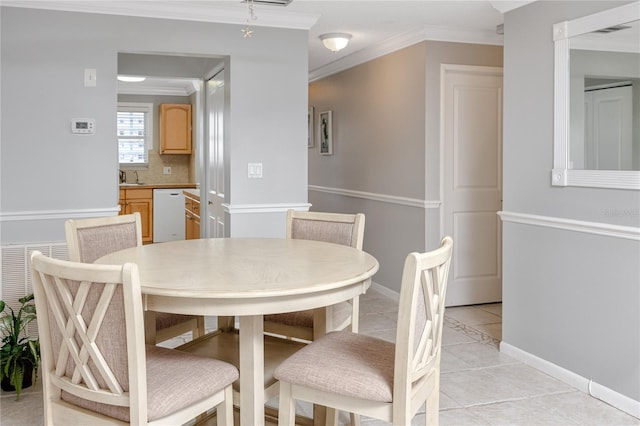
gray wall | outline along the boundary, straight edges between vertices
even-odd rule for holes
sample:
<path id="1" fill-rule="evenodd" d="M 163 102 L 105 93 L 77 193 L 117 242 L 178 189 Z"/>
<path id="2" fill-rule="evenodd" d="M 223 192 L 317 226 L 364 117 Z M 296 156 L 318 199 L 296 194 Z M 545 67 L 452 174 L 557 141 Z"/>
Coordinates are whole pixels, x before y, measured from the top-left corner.
<path id="1" fill-rule="evenodd" d="M 239 26 L 180 21 L 49 11 L 2 7 L 1 18 L 1 170 L 2 244 L 64 240 L 63 221 L 69 217 L 113 213 L 117 206 L 117 150 L 115 135 L 117 54 L 122 51 L 226 58 L 227 88 L 231 100 L 226 119 L 228 135 L 225 146 L 230 186 L 226 195 L 229 204 L 270 204 L 303 203 L 307 201 L 306 120 L 308 72 L 307 57 L 308 31 L 257 27 L 251 40 L 243 38 Z M 284 214 L 264 222 L 258 212 L 231 218 L 231 234 L 271 235 L 284 232 L 284 226 L 274 230 L 272 225 L 284 220 Z M 70 119 L 88 117 L 96 119 L 96 135 L 78 136 L 70 134 Z M 264 179 L 247 179 L 248 162 L 263 162 Z M 83 87 L 84 68 L 97 68 L 97 87 Z"/>
<path id="2" fill-rule="evenodd" d="M 636 240 L 595 235 L 589 233 L 512 222 L 503 224 L 503 342 L 608 388 L 636 401 L 640 400 L 640 243 Z M 612 2 L 536 2 L 505 14 L 504 147 L 504 210 L 511 213 L 590 222 L 594 224 L 640 227 L 640 193 L 636 191 L 563 187 L 551 187 L 549 174 L 553 164 L 553 73 L 554 50 L 551 26 L 557 22 L 583 16 L 620 4 Z"/>
<path id="3" fill-rule="evenodd" d="M 399 293 L 402 269 L 405 257 L 410 251 L 422 251 L 436 247 L 441 237 L 440 214 L 437 204 L 440 199 L 440 65 L 444 63 L 489 66 L 502 66 L 502 47 L 455 43 L 425 41 L 311 83 L 309 87 L 309 104 L 315 107 L 316 135 L 319 112 L 333 110 L 333 156 L 320 156 L 317 143 L 309 152 L 309 199 L 315 211 L 364 212 L 366 217 L 364 248 L 380 261 L 380 269 L 373 281 Z"/>

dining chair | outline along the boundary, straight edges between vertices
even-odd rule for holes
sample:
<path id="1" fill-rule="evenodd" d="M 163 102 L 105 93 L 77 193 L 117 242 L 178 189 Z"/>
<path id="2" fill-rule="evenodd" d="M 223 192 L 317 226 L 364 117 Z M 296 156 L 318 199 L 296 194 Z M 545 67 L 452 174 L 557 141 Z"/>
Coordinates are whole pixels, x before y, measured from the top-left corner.
<path id="1" fill-rule="evenodd" d="M 437 424 L 439 419 L 439 394 L 441 342 L 448 274 L 452 255 L 453 240 L 449 237 L 443 237 L 440 248 L 424 253 L 410 253 L 405 261 L 402 277 L 396 338 L 396 344 L 384 340 L 343 330 L 329 333 L 298 351 L 277 367 L 273 375 L 280 381 L 279 426 L 293 425 L 295 417 L 295 400 L 303 400 L 328 407 L 327 420 L 337 421 L 337 409 L 382 420 L 397 425 L 409 425 L 417 410 L 426 402 L 426 425 Z"/>
<path id="2" fill-rule="evenodd" d="M 183 424 L 216 407 L 218 425 L 233 425 L 232 384 L 239 376 L 237 368 L 225 362 L 152 345 L 145 345 L 144 336 L 141 290 L 137 265 L 130 263 L 122 265 L 100 265 L 52 259 L 37 251 L 30 257 L 40 343 L 44 406 L 44 425 L 79 425 L 130 424 L 140 425 Z"/>
<path id="3" fill-rule="evenodd" d="M 365 218 L 364 214 L 346 214 L 322 212 L 307 212 L 287 210 L 286 238 L 322 241 L 353 247 L 361 250 L 363 245 Z M 271 334 L 311 341 L 320 336 L 314 334 L 313 322 L 314 316 L 314 309 L 287 313 L 265 315 L 264 322 L 264 332 Z M 358 332 L 359 302 L 359 296 L 347 301 L 326 308 L 327 330 L 341 330 L 349 327 L 352 332 Z"/>
<path id="4" fill-rule="evenodd" d="M 92 263 L 97 259 L 112 252 L 128 248 L 142 245 L 142 235 L 140 214 L 136 212 L 132 214 L 79 220 L 68 220 L 65 224 L 65 231 L 70 261 Z M 174 314 L 150 311 L 144 311 L 146 343 L 155 344 L 191 331 L 193 339 L 205 334 L 204 317 L 200 316 Z"/>

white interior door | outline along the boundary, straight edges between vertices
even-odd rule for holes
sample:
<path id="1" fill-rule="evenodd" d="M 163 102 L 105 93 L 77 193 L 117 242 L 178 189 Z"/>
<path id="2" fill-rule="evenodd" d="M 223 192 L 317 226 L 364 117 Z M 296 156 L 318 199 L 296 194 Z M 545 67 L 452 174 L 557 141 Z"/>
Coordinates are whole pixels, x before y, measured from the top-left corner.
<path id="1" fill-rule="evenodd" d="M 207 164 L 208 170 L 208 192 L 206 196 L 206 211 L 208 238 L 221 238 L 225 236 L 225 219 L 223 206 L 225 194 L 224 183 L 225 174 L 224 165 L 224 119 L 224 69 L 207 82 L 207 106 L 209 151 Z"/>
<path id="2" fill-rule="evenodd" d="M 588 170 L 633 170 L 632 161 L 633 157 L 632 148 L 633 95 L 632 86 L 608 88 L 590 91 L 585 93 L 585 109 L 586 161 Z"/>
<path id="3" fill-rule="evenodd" d="M 453 236 L 454 249 L 447 293 L 447 305 L 451 306 L 495 302 L 501 301 L 501 223 L 497 213 L 501 209 L 502 195 L 502 68 L 443 65 L 441 82 L 442 88 L 442 184 L 443 203 L 442 214 L 443 234 Z"/>

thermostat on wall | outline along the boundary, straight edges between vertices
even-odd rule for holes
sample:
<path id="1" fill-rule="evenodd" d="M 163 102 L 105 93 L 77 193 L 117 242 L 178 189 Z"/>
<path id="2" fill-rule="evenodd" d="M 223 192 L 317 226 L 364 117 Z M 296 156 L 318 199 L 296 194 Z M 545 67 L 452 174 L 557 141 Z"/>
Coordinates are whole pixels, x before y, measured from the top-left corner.
<path id="1" fill-rule="evenodd" d="M 72 133 L 77 134 L 95 134 L 95 119 L 71 119 L 71 129 Z"/>

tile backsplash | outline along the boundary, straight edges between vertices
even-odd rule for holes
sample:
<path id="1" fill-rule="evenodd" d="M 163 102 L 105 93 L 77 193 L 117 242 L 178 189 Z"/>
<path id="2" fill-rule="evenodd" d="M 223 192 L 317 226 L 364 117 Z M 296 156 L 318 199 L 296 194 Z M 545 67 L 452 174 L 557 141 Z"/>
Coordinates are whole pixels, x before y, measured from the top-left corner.
<path id="1" fill-rule="evenodd" d="M 149 150 L 149 163 L 148 167 L 139 167 L 131 166 L 121 167 L 127 174 L 127 182 L 132 183 L 136 180 L 134 170 L 138 171 L 139 181 L 148 184 L 171 183 L 191 183 L 195 182 L 195 176 L 192 172 L 192 163 L 191 159 L 192 155 L 160 155 L 157 150 Z M 163 167 L 171 167 L 171 174 L 167 175 L 163 174 Z"/>

